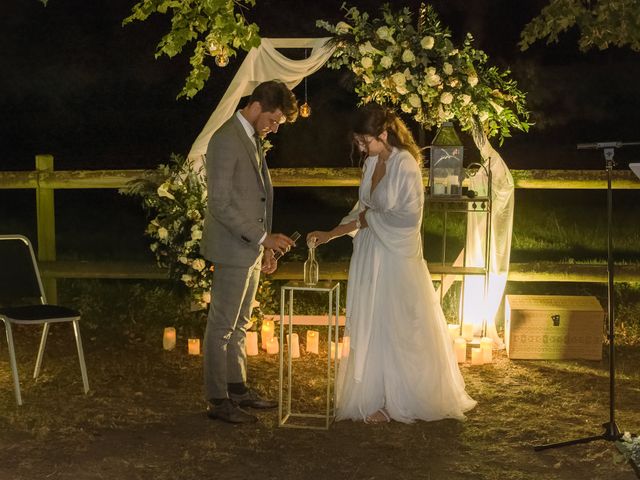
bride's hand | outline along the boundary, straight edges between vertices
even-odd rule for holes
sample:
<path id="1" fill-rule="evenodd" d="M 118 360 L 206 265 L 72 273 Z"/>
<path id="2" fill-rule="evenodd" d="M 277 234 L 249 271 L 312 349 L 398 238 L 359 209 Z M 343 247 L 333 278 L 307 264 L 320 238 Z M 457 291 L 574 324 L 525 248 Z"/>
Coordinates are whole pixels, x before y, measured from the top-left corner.
<path id="1" fill-rule="evenodd" d="M 328 242 L 331 240 L 331 236 L 329 232 L 323 231 L 314 231 L 309 233 L 308 233 L 306 237 L 307 243 L 311 243 L 315 238 L 315 245 L 317 246 Z"/>

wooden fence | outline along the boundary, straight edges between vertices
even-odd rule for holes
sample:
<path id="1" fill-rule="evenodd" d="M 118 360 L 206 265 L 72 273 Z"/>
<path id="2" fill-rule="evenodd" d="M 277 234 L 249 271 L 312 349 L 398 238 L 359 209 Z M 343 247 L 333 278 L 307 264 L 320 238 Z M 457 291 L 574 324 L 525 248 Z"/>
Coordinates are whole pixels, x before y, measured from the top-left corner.
<path id="1" fill-rule="evenodd" d="M 152 177 L 156 174 L 143 170 L 89 170 L 55 171 L 53 155 L 37 155 L 35 171 L 20 171 L 0 172 L 0 189 L 34 189 L 36 194 L 38 258 L 50 300 L 56 300 L 56 278 L 133 278 L 144 279 L 167 278 L 167 272 L 151 264 L 124 262 L 74 262 L 56 261 L 56 246 L 54 193 L 56 189 L 115 189 L 123 187 L 130 181 L 142 177 Z M 599 170 L 511 170 L 516 188 L 525 189 L 607 189 L 606 172 Z M 606 265 L 590 264 L 560 264 L 548 262 L 510 264 L 509 281 L 560 281 L 607 282 Z M 355 187 L 359 183 L 361 171 L 357 168 L 278 168 L 270 170 L 274 187 Z M 640 189 L 640 183 L 630 171 L 613 171 L 613 189 Z M 322 270 L 323 278 L 346 280 L 347 263 L 325 263 Z M 616 267 L 616 281 L 640 281 L 640 267 L 636 265 L 621 265 Z M 276 279 L 301 279 L 301 265 L 292 262 L 283 264 L 272 277 Z M 446 268 L 434 265 L 431 270 L 435 278 L 447 272 Z M 429 171 L 424 171 L 424 180 L 426 185 Z"/>

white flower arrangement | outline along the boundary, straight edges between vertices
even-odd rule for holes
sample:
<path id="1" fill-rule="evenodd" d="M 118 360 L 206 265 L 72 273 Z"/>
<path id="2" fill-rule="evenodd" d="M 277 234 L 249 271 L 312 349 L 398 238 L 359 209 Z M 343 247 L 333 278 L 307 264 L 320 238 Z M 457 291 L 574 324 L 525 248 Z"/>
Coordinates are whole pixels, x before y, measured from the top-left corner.
<path id="1" fill-rule="evenodd" d="M 199 249 L 206 206 L 207 193 L 205 176 L 189 168 L 185 168 L 185 160 L 180 156 L 172 155 L 172 161 L 166 165 L 160 165 L 144 179 L 134 181 L 126 188 L 121 190 L 122 193 L 141 197 L 144 208 L 151 218 L 144 232 L 153 240 L 149 247 L 156 257 L 158 265 L 168 268 L 170 277 L 180 281 L 189 289 L 192 303 L 205 309 L 211 300 L 211 264 L 200 256 Z"/>
<path id="2" fill-rule="evenodd" d="M 487 67 L 487 54 L 472 47 L 473 37 L 468 33 L 460 48 L 454 48 L 450 33 L 442 24 L 431 6 L 422 7 L 417 28 L 413 24 L 412 15 L 408 7 L 394 13 L 387 3 L 381 7 L 381 18 L 371 18 L 367 12 L 361 13 L 356 7 L 346 8 L 345 20 L 335 25 L 321 19 L 316 24 L 334 34 L 332 42 L 336 47 L 334 54 L 327 64 L 331 68 L 348 68 L 354 74 L 356 82 L 355 90 L 363 103 L 374 102 L 394 106 L 409 114 L 425 128 L 429 129 L 457 118 L 462 130 L 468 130 L 479 122 L 488 137 L 497 136 L 500 141 L 509 136 L 512 128 L 528 131 L 528 113 L 525 108 L 525 95 L 509 77 L 510 71 L 501 72 L 495 67 Z"/>

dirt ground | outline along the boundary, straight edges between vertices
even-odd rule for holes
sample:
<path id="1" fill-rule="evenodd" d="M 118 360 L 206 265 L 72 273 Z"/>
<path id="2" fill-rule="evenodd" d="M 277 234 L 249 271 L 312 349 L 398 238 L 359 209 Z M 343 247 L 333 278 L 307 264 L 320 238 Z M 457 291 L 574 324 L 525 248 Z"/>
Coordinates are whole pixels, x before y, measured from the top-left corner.
<path id="1" fill-rule="evenodd" d="M 601 434 L 600 424 L 609 420 L 608 361 L 511 361 L 501 351 L 492 365 L 462 367 L 468 390 L 479 403 L 464 422 L 449 420 L 428 423 L 371 425 L 349 422 L 337 422 L 327 431 L 279 428 L 277 410 L 259 413 L 259 424 L 236 426 L 208 419 L 203 411 L 201 358 L 186 355 L 186 339 L 179 337 L 176 351 L 163 352 L 159 333 L 137 333 L 107 340 L 84 338 L 91 390 L 86 397 L 83 392 L 70 329 L 63 325 L 53 327 L 42 377 L 35 383 L 30 377 L 38 342 L 38 336 L 22 328 L 15 332 L 25 406 L 15 406 L 5 343 L 0 349 L 0 480 L 39 479 L 250 479 L 450 479 L 634 479 L 637 475 L 613 442 L 601 441 L 534 453 L 534 445 Z M 640 348 L 619 348 L 617 359 L 617 397 L 616 420 L 621 429 L 637 433 L 640 428 Z M 326 361 L 307 354 L 295 364 L 293 407 L 320 409 Z M 250 357 L 249 376 L 257 390 L 276 399 L 278 392 L 278 363 L 275 356 Z"/>

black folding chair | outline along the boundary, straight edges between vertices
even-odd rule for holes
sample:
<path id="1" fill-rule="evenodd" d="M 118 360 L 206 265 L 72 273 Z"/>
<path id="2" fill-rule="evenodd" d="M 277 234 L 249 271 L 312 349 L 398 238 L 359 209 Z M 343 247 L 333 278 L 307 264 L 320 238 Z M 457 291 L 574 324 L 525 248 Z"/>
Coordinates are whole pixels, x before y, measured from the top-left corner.
<path id="1" fill-rule="evenodd" d="M 83 351 L 79 326 L 80 313 L 65 307 L 47 304 L 46 298 L 35 256 L 30 241 L 22 235 L 0 235 L 0 319 L 4 322 L 5 326 L 16 400 L 19 406 L 22 402 L 12 331 L 12 324 L 31 325 L 44 325 L 33 376 L 36 380 L 40 372 L 50 323 L 71 322 L 73 325 L 85 394 L 89 391 L 89 385 Z"/>

